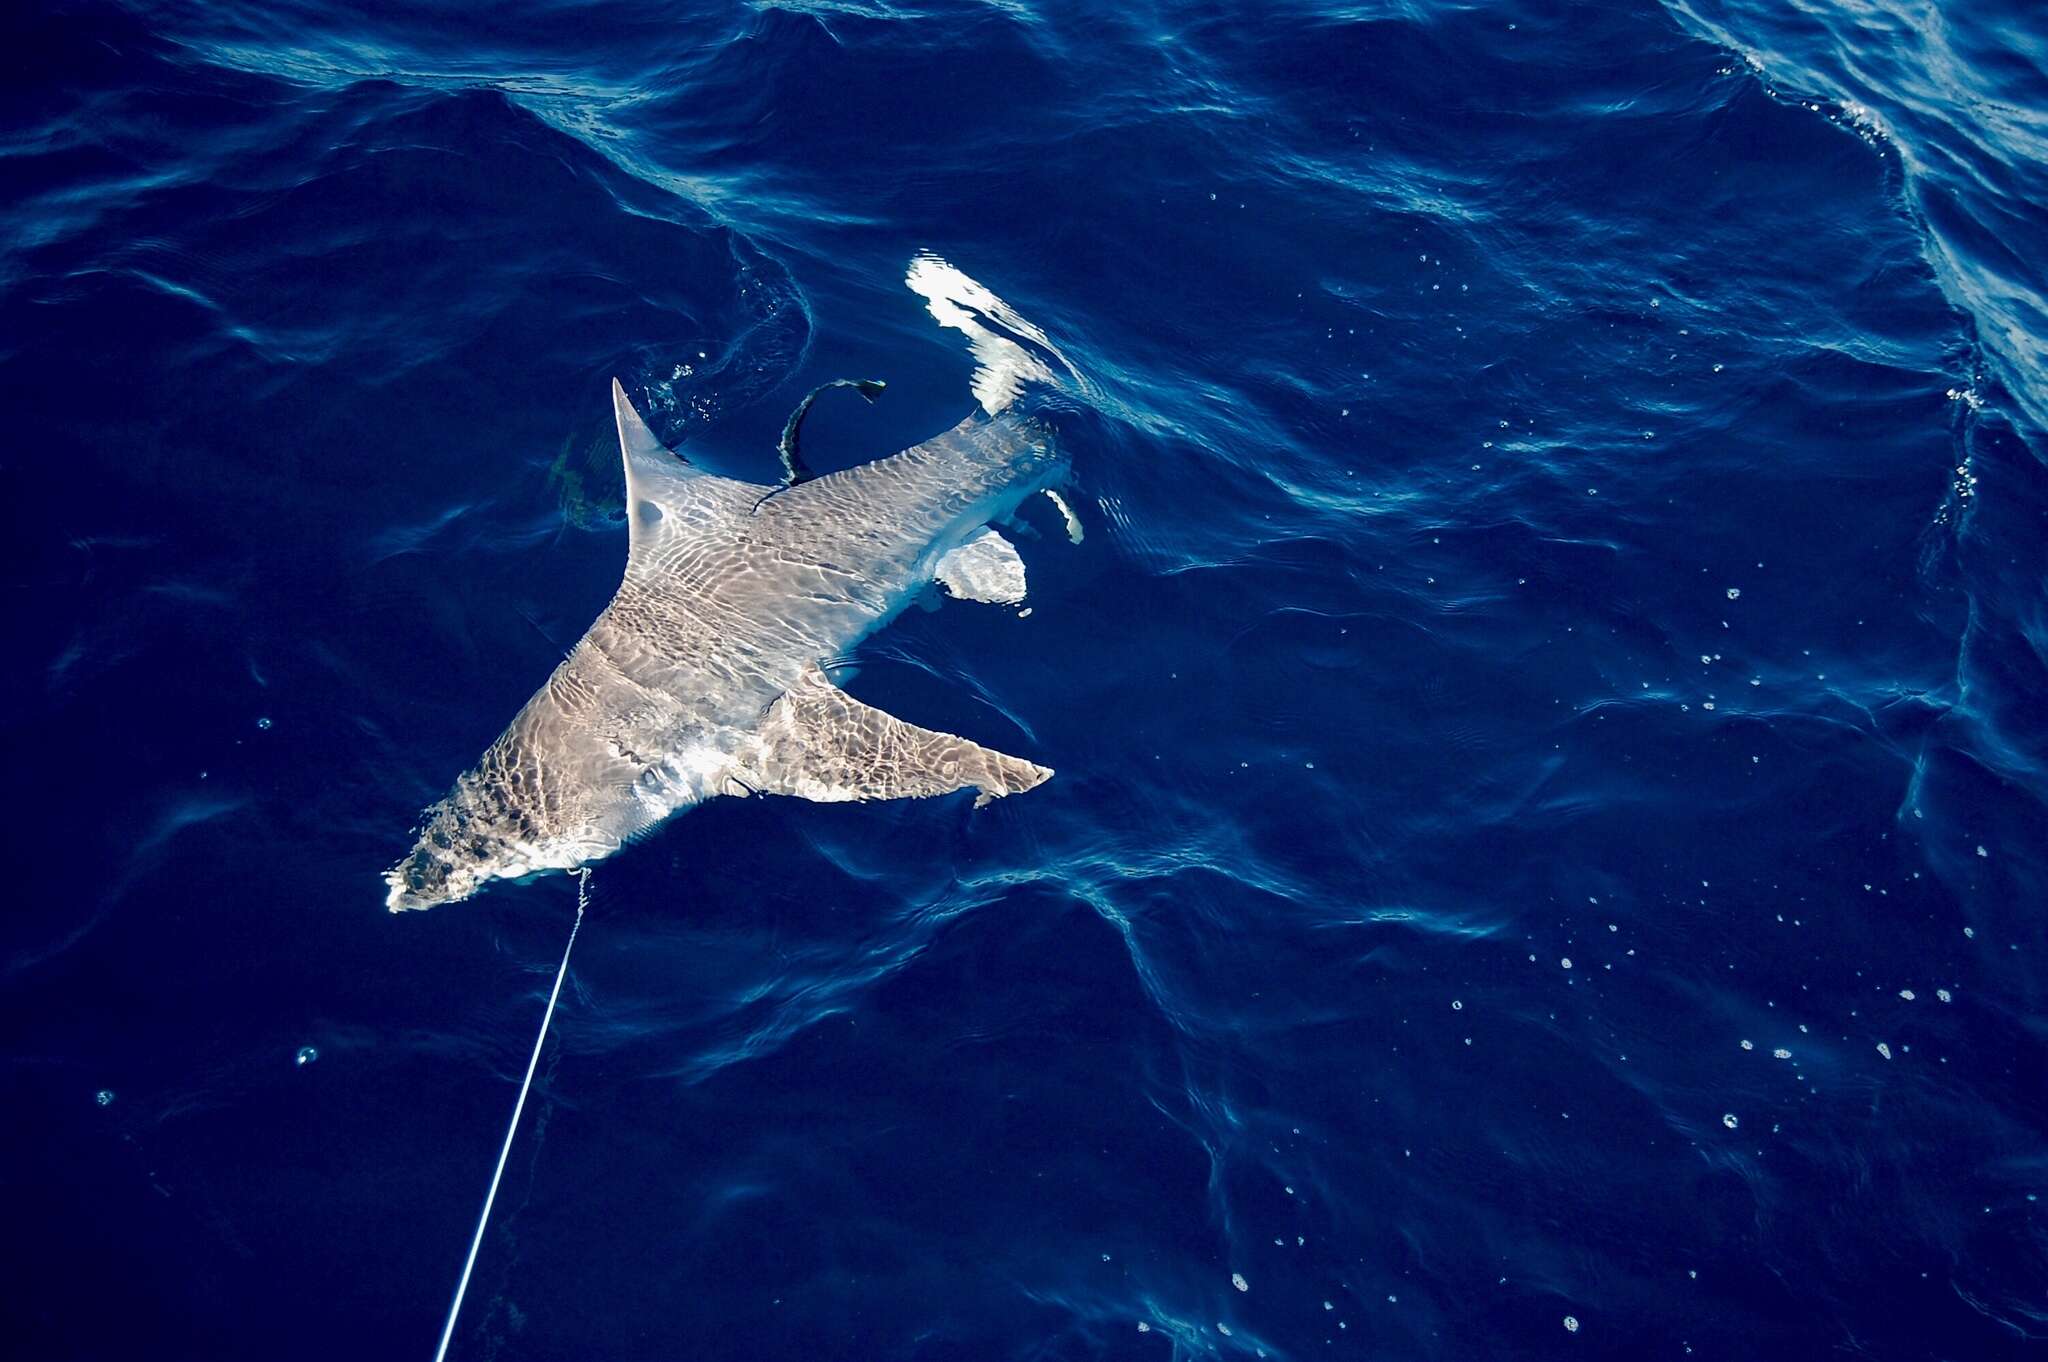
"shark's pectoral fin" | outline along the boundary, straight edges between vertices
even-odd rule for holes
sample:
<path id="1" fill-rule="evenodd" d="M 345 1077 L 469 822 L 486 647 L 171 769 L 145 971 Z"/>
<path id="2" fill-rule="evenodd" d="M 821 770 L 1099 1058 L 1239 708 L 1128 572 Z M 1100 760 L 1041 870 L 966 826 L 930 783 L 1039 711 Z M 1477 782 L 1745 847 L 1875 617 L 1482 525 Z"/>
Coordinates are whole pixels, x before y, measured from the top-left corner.
<path id="1" fill-rule="evenodd" d="M 833 685 L 814 665 L 772 706 L 744 754 L 735 776 L 753 790 L 826 802 L 928 797 L 972 787 L 978 789 L 977 807 L 994 798 L 1031 789 L 1053 775 L 1051 769 L 988 749 L 961 737 L 919 728 L 855 700 Z"/>
<path id="2" fill-rule="evenodd" d="M 934 577 L 952 597 L 994 604 L 1021 604 L 1026 596 L 1026 568 L 1015 547 L 994 529 L 984 529 L 941 557 L 934 566 Z"/>

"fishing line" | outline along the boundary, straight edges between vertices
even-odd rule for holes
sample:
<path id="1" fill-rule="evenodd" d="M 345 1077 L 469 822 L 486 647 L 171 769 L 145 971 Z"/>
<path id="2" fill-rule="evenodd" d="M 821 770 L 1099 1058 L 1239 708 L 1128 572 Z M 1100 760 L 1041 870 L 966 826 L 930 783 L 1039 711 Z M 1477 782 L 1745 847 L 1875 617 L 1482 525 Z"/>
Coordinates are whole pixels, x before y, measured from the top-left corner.
<path id="1" fill-rule="evenodd" d="M 435 1362 L 444 1362 L 491 1213 L 567 970 L 570 956 L 588 901 L 589 867 L 578 870 L 579 882 L 576 916 L 548 1002 L 477 1226 L 435 1357 Z"/>

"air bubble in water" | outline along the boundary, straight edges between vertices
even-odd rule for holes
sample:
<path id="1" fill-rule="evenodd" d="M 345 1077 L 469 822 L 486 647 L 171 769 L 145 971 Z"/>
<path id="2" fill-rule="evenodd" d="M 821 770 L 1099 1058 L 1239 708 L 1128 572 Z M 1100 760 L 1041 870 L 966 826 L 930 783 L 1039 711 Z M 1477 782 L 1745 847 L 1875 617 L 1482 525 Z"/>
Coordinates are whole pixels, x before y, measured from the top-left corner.
<path id="1" fill-rule="evenodd" d="M 317 1049 L 310 1045 L 299 1047 L 296 1053 L 295 1060 L 296 1064 L 300 1066 L 308 1065 L 318 1059 L 319 1055 Z"/>

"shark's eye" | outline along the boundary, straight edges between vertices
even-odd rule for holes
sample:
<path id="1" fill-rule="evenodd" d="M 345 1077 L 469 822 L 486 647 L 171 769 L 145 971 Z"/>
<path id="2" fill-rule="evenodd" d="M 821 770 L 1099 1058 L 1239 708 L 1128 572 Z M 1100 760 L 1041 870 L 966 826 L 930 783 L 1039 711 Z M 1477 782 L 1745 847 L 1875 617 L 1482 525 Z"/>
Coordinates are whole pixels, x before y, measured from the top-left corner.
<path id="1" fill-rule="evenodd" d="M 636 505 L 636 511 L 641 524 L 650 527 L 660 522 L 664 516 L 660 507 L 652 501 L 643 499 Z"/>

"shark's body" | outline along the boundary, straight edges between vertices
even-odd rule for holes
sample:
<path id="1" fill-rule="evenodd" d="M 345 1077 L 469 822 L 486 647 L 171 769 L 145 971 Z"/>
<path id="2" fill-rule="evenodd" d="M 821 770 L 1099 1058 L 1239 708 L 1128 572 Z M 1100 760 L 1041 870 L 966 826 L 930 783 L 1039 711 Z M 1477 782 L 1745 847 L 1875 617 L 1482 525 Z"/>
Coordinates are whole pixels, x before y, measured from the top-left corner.
<path id="1" fill-rule="evenodd" d="M 610 604 L 472 770 L 424 814 L 416 848 L 385 876 L 393 912 L 463 900 L 491 879 L 576 867 L 604 857 L 671 814 L 721 794 L 778 793 L 825 801 L 928 796 L 974 787 L 984 800 L 1032 788 L 1052 775 L 1045 767 L 899 721 L 838 691 L 821 669 L 902 611 L 955 551 L 1015 556 L 987 527 L 1051 480 L 1061 465 L 1047 430 L 1011 406 L 1024 380 L 1051 376 L 1032 352 L 981 324 L 990 319 L 1043 343 L 1043 336 L 967 277 L 927 257 L 913 263 L 910 279 L 942 322 L 968 332 L 981 365 L 974 385 L 983 410 L 936 437 L 888 458 L 781 489 L 702 473 L 661 446 L 614 381 L 631 541 L 625 577 Z"/>

